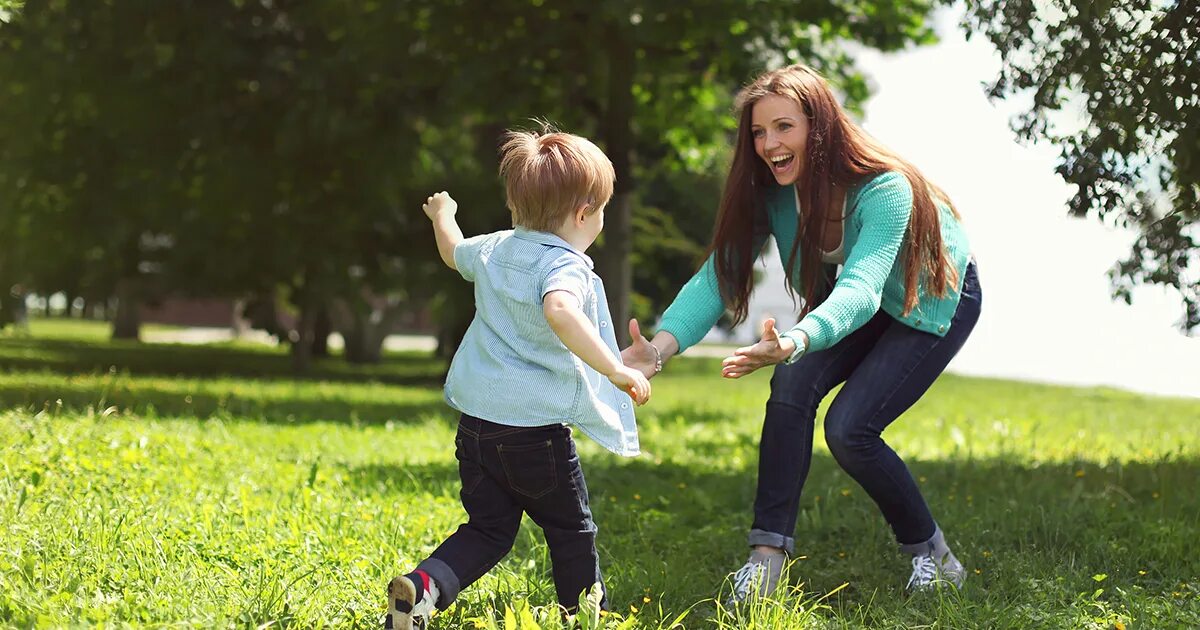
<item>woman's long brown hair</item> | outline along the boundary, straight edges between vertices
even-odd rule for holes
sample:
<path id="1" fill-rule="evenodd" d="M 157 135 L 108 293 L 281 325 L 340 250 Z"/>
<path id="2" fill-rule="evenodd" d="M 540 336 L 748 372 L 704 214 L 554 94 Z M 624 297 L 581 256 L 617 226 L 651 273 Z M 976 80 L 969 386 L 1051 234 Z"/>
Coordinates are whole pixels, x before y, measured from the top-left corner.
<path id="1" fill-rule="evenodd" d="M 721 200 L 710 253 L 715 253 L 715 270 L 722 297 L 733 314 L 735 325 L 747 318 L 754 259 L 754 234 L 767 231 L 766 195 L 775 183 L 772 173 L 756 153 L 751 127 L 753 105 L 762 98 L 773 94 L 795 100 L 809 120 L 809 136 L 798 186 L 800 206 L 798 231 L 786 263 L 787 291 L 794 297 L 796 258 L 800 256 L 802 301 L 801 318 L 825 297 L 817 293 L 825 288 L 818 281 L 821 268 L 821 245 L 829 217 L 841 217 L 840 208 L 833 209 L 835 187 L 844 192 L 868 176 L 896 170 L 907 178 L 913 191 L 913 209 L 900 254 L 905 264 L 905 296 L 903 314 L 907 315 L 918 305 L 920 285 L 937 297 L 944 297 L 951 286 L 958 283 L 957 273 L 944 252 L 936 195 L 958 215 L 946 194 L 923 177 L 919 170 L 874 140 L 848 117 L 823 77 L 805 65 L 797 64 L 763 74 L 740 92 L 735 103 L 739 118 L 734 156 Z"/>

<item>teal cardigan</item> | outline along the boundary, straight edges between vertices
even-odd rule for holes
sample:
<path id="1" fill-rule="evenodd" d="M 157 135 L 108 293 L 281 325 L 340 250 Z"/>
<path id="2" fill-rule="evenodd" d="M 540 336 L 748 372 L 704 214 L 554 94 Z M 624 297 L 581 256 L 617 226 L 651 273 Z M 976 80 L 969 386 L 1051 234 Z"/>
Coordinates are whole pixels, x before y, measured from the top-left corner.
<path id="1" fill-rule="evenodd" d="M 829 296 L 784 335 L 803 347 L 800 331 L 808 335 L 808 352 L 829 348 L 869 321 L 881 308 L 896 319 L 916 329 L 942 336 L 949 330 L 958 302 L 971 250 L 964 230 L 947 205 L 940 205 L 942 238 L 960 282 L 942 299 L 920 290 L 918 306 L 906 316 L 902 314 L 905 294 L 904 270 L 899 258 L 912 211 L 913 197 L 910 182 L 903 174 L 893 171 L 865 178 L 847 192 L 848 215 L 843 232 L 846 261 Z M 685 285 L 661 318 L 660 329 L 671 333 L 678 340 L 680 353 L 700 341 L 726 310 L 717 282 L 712 255 Z M 772 186 L 765 199 L 770 228 L 785 264 L 798 230 L 798 211 L 794 186 Z M 799 255 L 793 277 L 799 280 Z M 765 233 L 755 249 L 760 250 L 766 239 Z"/>

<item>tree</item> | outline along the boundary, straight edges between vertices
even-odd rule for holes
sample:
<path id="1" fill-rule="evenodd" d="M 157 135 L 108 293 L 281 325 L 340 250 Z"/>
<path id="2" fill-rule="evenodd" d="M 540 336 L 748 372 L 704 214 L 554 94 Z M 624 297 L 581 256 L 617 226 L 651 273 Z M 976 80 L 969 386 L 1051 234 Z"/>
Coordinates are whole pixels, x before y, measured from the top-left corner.
<path id="1" fill-rule="evenodd" d="M 634 258 L 645 309 L 660 304 L 692 268 L 708 237 L 731 126 L 729 104 L 738 86 L 764 67 L 801 59 L 825 70 L 854 104 L 866 98 L 866 87 L 839 43 L 851 39 L 887 50 L 931 38 L 924 21 L 933 0 L 792 3 L 713 0 L 697 6 L 633 1 L 539 0 L 370 2 L 205 0 L 153 3 L 29 0 L 0 22 L 0 276 L 19 278 L 39 293 L 61 290 L 136 296 L 165 291 L 234 297 L 279 295 L 297 308 L 299 324 L 292 347 L 297 366 L 306 366 L 324 312 L 348 339 L 348 357 L 371 361 L 397 308 L 430 302 L 441 315 L 445 353 L 470 317 L 470 287 L 440 266 L 419 204 L 428 193 L 448 188 L 463 205 L 462 226 L 471 234 L 510 226 L 496 173 L 496 151 L 502 130 L 541 117 L 598 140 L 615 163 L 618 179 L 597 261 L 619 319 L 631 312 Z M 46 245 L 62 256 L 45 257 Z"/>
<path id="2" fill-rule="evenodd" d="M 1200 326 L 1200 130 L 1200 2 L 1193 0 L 1056 0 L 968 0 L 964 25 L 970 33 L 983 34 L 999 51 L 1004 62 L 1000 74 L 988 89 L 992 98 L 1031 95 L 1031 108 L 1013 121 L 1013 129 L 1023 140 L 1046 139 L 1062 148 L 1057 172 L 1069 183 L 1079 187 L 1069 203 L 1069 213 L 1135 229 L 1139 234 L 1128 257 L 1118 263 L 1110 273 L 1115 295 L 1131 303 L 1133 286 L 1147 283 L 1175 287 L 1184 300 L 1183 330 L 1190 331 Z M 1060 118 L 1067 108 L 1083 110 L 1082 125 L 1064 124 Z"/>
<path id="3" fill-rule="evenodd" d="M 348 338 L 372 339 L 374 296 L 423 285 L 424 273 L 404 262 L 423 250 L 404 243 L 414 224 L 400 208 L 412 203 L 411 190 L 425 183 L 416 167 L 423 113 L 440 105 L 420 95 L 427 83 L 444 80 L 434 58 L 413 49 L 416 3 L 254 2 L 105 3 L 67 0 L 28 3 L 0 28 L 0 74 L 6 95 L 0 102 L 0 223 L 5 226 L 2 268 L 36 280 L 30 284 L 42 292 L 54 292 L 89 270 L 88 290 L 106 295 L 121 294 L 123 308 L 147 296 L 146 279 L 175 293 L 235 296 L 282 294 L 299 309 L 298 338 L 292 347 L 298 367 L 306 366 L 322 314 L 339 301 Z M 115 331 L 136 335 L 136 319 L 118 316 Z M 425 73 L 395 71 L 399 59 L 420 65 Z M 347 346 L 353 356 L 378 357 L 377 349 Z"/>
<path id="4" fill-rule="evenodd" d="M 824 70 L 854 103 L 866 99 L 866 85 L 839 44 L 846 39 L 886 50 L 933 39 L 925 19 L 933 4 L 926 0 L 850 3 L 829 0 L 801 3 L 715 0 L 698 5 L 631 0 L 597 3 L 586 0 L 536 0 L 532 2 L 510 0 L 485 3 L 436 3 L 427 9 L 431 45 L 449 49 L 457 80 L 443 87 L 446 102 L 469 103 L 490 121 L 512 122 L 541 116 L 562 123 L 568 130 L 596 137 L 613 162 L 618 179 L 597 261 L 616 321 L 625 321 L 631 311 L 633 225 L 640 170 L 658 168 L 640 161 L 652 158 L 701 177 L 715 166 L 733 122 L 728 109 L 739 85 L 765 67 L 802 60 Z M 681 208 L 680 221 L 693 221 L 697 208 Z"/>
<path id="5" fill-rule="evenodd" d="M 129 4 L 109 8 L 98 3 L 35 3 L 25 3 L 0 26 L 0 76 L 5 77 L 0 109 L 0 222 L 4 235 L 4 268 L 44 295 L 61 290 L 95 300 L 117 295 L 120 301 L 114 323 L 114 338 L 138 337 L 138 304 L 153 289 L 146 283 L 158 270 L 156 235 L 169 231 L 178 197 L 180 170 L 164 170 L 162 165 L 174 165 L 187 140 L 170 115 L 182 108 L 181 97 L 162 82 L 171 53 L 153 41 L 153 29 L 144 37 L 123 37 L 120 24 L 145 24 L 145 13 Z"/>

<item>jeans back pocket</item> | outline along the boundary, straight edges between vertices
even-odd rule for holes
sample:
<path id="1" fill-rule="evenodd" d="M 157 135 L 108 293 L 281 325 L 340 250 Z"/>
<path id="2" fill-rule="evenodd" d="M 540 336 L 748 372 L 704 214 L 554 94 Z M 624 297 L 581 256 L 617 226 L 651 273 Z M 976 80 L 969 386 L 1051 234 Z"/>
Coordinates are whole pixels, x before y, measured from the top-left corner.
<path id="1" fill-rule="evenodd" d="M 499 456 L 508 484 L 515 492 L 532 499 L 538 499 L 555 490 L 558 485 L 555 457 L 553 447 L 553 440 L 548 439 L 543 441 L 530 444 L 508 445 L 502 444 L 497 447 Z"/>

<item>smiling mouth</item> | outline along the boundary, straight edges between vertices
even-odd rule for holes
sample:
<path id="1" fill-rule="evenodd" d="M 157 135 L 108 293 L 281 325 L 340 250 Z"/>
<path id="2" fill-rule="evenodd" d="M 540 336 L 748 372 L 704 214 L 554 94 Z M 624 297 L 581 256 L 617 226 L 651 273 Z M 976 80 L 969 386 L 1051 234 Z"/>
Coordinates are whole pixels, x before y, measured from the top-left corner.
<path id="1" fill-rule="evenodd" d="M 794 154 L 788 154 L 786 155 L 776 156 L 769 158 L 772 170 L 776 172 L 782 172 L 787 170 L 795 160 Z"/>

